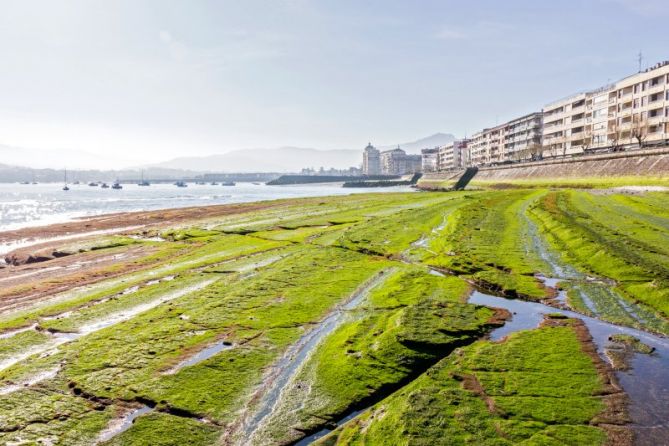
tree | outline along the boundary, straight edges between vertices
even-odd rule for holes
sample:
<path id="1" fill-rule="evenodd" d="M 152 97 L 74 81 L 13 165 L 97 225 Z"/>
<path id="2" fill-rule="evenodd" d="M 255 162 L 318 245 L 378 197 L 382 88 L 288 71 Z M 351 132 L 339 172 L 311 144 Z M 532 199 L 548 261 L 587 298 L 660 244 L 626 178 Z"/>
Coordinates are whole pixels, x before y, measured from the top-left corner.
<path id="1" fill-rule="evenodd" d="M 612 152 L 616 152 L 621 151 L 621 132 L 619 127 L 617 121 L 612 121 L 609 125 L 608 141 L 609 141 Z"/>
<path id="2" fill-rule="evenodd" d="M 636 139 L 637 142 L 640 149 L 642 149 L 644 142 L 648 136 L 649 130 L 648 120 L 646 119 L 645 115 L 641 114 L 637 114 L 632 117 L 632 125 L 630 135 L 630 140 Z"/>
<path id="3" fill-rule="evenodd" d="M 592 127 L 590 126 L 586 126 L 584 130 L 582 145 L 583 153 L 587 153 L 593 142 Z"/>
<path id="4" fill-rule="evenodd" d="M 529 154 L 530 159 L 534 161 L 543 159 L 543 146 L 537 141 L 533 141 L 528 148 Z"/>
<path id="5" fill-rule="evenodd" d="M 559 146 L 558 137 L 553 137 L 548 140 L 548 147 L 550 155 L 554 158 L 557 156 L 557 152 L 559 148 Z"/>

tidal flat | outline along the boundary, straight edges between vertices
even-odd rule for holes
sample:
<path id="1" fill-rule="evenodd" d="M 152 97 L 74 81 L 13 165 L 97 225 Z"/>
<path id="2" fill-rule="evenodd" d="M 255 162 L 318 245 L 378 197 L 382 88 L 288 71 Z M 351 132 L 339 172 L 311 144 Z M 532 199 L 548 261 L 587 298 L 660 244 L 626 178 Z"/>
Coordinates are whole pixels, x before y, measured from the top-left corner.
<path id="1" fill-rule="evenodd" d="M 669 242 L 669 192 L 633 194 L 562 188 L 368 194 L 269 201 L 192 210 L 187 209 L 117 216 L 117 223 L 104 218 L 105 234 L 84 235 L 85 221 L 45 228 L 50 240 L 34 239 L 41 232 L 34 228 L 0 236 L 7 243 L 31 238 L 31 245 L 6 254 L 9 261 L 0 272 L 0 390 L 0 444 L 27 445 L 513 445 L 651 445 L 669 439 Z M 624 351 L 624 368 L 611 352 Z"/>

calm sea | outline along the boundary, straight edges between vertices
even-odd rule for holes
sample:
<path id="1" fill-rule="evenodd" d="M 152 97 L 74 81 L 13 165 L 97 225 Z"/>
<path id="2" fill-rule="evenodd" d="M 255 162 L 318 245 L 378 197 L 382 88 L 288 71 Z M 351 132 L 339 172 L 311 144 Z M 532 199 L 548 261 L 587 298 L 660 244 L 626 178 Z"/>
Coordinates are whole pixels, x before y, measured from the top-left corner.
<path id="1" fill-rule="evenodd" d="M 122 190 L 105 189 L 84 185 L 70 185 L 70 192 L 61 191 L 62 184 L 39 184 L 35 185 L 7 184 L 0 184 L 0 231 L 67 221 L 78 217 L 99 215 L 107 213 L 136 211 L 247 202 L 285 198 L 293 198 L 313 196 L 340 195 L 368 192 L 387 192 L 410 191 L 409 187 L 376 188 L 372 189 L 356 188 L 343 188 L 339 185 L 334 184 L 286 186 L 267 186 L 263 184 L 239 183 L 235 186 L 221 186 L 189 184 L 187 188 L 179 188 L 170 184 L 153 184 L 147 187 L 141 187 L 131 184 L 124 185 Z"/>

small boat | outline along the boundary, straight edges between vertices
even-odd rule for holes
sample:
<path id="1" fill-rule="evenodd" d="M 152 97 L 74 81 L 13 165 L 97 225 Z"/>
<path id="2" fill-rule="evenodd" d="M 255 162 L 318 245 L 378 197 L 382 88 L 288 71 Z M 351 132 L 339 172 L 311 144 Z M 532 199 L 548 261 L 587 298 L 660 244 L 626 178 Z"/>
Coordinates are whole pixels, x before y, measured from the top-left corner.
<path id="1" fill-rule="evenodd" d="M 138 182 L 138 186 L 150 186 L 150 183 L 144 179 L 144 171 L 142 171 L 141 175 L 141 179 L 139 183 Z"/>
<path id="2" fill-rule="evenodd" d="M 234 182 L 226 181 L 228 182 L 221 182 L 221 185 L 224 186 L 234 186 L 237 184 Z"/>
<path id="3" fill-rule="evenodd" d="M 201 181 L 199 181 L 195 183 L 197 184 L 195 185 L 205 185 L 206 183 Z"/>
<path id="4" fill-rule="evenodd" d="M 89 186 L 94 187 L 96 187 L 100 185 L 96 182 L 91 182 L 87 185 Z"/>
<path id="5" fill-rule="evenodd" d="M 177 187 L 187 187 L 187 184 L 183 181 L 176 181 L 178 182 L 174 183 Z"/>
<path id="6" fill-rule="evenodd" d="M 254 182 L 251 184 L 256 185 L 260 185 L 263 183 L 258 182 Z"/>
<path id="7" fill-rule="evenodd" d="M 106 189 L 111 187 L 106 183 L 102 183 L 101 186 L 101 188 Z"/>
<path id="8" fill-rule="evenodd" d="M 27 185 L 32 184 L 28 181 L 24 181 L 19 183 L 22 185 Z"/>
<path id="9" fill-rule="evenodd" d="M 218 183 L 214 181 L 209 184 L 213 186 L 219 185 L 218 184 Z"/>
<path id="10" fill-rule="evenodd" d="M 115 181 L 111 187 L 113 189 L 119 190 L 123 188 L 121 184 L 117 181 L 116 182 Z"/>
<path id="11" fill-rule="evenodd" d="M 78 185 L 81 183 L 78 181 L 73 182 L 74 185 Z"/>
<path id="12" fill-rule="evenodd" d="M 69 191 L 70 189 L 67 184 L 67 171 L 68 170 L 64 169 L 64 185 L 62 189 L 64 191 Z"/>

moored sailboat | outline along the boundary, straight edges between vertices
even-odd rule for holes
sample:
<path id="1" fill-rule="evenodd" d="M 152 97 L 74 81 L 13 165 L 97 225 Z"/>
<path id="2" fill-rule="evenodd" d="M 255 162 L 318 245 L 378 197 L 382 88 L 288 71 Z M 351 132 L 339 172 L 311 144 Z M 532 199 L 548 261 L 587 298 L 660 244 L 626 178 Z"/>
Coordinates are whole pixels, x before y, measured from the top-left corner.
<path id="1" fill-rule="evenodd" d="M 62 189 L 64 191 L 68 191 L 70 190 L 67 183 L 67 171 L 68 170 L 64 169 L 64 185 Z"/>

